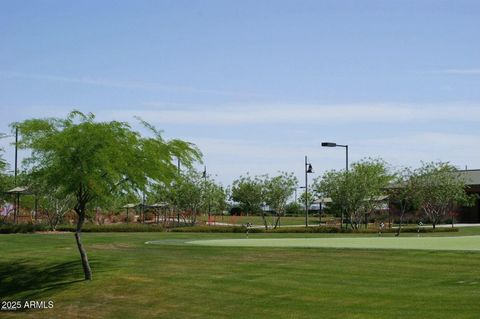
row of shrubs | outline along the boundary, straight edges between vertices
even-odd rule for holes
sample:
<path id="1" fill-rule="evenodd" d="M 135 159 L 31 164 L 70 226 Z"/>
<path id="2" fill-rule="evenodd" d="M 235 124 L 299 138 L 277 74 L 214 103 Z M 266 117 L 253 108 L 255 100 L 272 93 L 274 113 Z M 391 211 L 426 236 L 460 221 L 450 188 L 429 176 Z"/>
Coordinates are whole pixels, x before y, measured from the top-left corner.
<path id="1" fill-rule="evenodd" d="M 87 224 L 82 228 L 82 232 L 161 232 L 165 229 L 158 225 L 130 224 L 113 224 L 103 225 Z M 43 224 L 33 224 L 6 224 L 0 225 L 0 234 L 17 233 L 30 233 L 44 231 L 50 231 L 50 226 Z M 75 232 L 76 226 L 74 225 L 60 225 L 56 227 L 56 231 L 60 231 Z"/>
<path id="2" fill-rule="evenodd" d="M 142 224 L 135 223 L 131 224 L 109 224 L 103 225 L 87 224 L 82 228 L 82 232 L 161 232 L 164 230 L 162 226 L 158 225 L 148 225 Z M 73 232 L 77 229 L 75 225 L 61 225 L 56 228 L 57 231 L 69 231 Z"/>
<path id="3" fill-rule="evenodd" d="M 0 234 L 19 233 L 31 233 L 41 231 L 46 231 L 50 228 L 46 225 L 42 224 L 0 224 Z"/>
<path id="4" fill-rule="evenodd" d="M 246 227 L 242 226 L 214 226 L 200 225 L 202 226 L 197 226 L 179 227 L 173 228 L 169 231 L 174 232 L 194 232 L 215 233 L 245 233 L 246 231 Z M 250 233 L 257 232 L 261 232 L 256 230 L 258 230 L 259 229 L 250 229 Z"/>
<path id="5" fill-rule="evenodd" d="M 249 233 L 378 233 L 378 230 L 374 229 L 366 229 L 362 228 L 357 230 L 348 229 L 331 226 L 322 226 L 318 227 L 283 227 L 274 229 L 254 228 L 249 228 Z M 171 232 L 195 232 L 218 233 L 245 233 L 248 229 L 243 226 L 193 226 L 191 227 L 183 227 L 173 228 Z M 422 228 L 404 227 L 400 232 L 413 233 L 419 232 L 423 233 L 438 232 L 458 232 L 458 228 L 454 228 L 450 227 L 446 228 Z M 382 230 L 382 233 L 394 233 L 398 230 L 394 228 Z"/>
<path id="6" fill-rule="evenodd" d="M 377 229 L 366 229 L 362 228 L 357 230 L 348 229 L 331 226 L 321 226 L 319 227 L 284 227 L 266 230 L 263 228 L 250 228 L 248 233 L 378 233 Z M 161 225 L 153 225 L 135 224 L 113 224 L 103 225 L 87 224 L 83 227 L 82 232 L 161 232 L 165 230 Z M 169 231 L 176 232 L 192 232 L 215 233 L 245 233 L 247 228 L 243 226 L 211 226 L 201 225 L 203 226 L 179 227 L 173 228 Z M 49 226 L 42 224 L 5 224 L 0 226 L 0 234 L 13 233 L 30 233 L 50 230 Z M 458 232 L 458 228 L 454 228 L 450 227 L 446 228 L 422 228 L 404 227 L 401 232 L 411 233 L 422 232 L 420 233 L 435 232 Z M 57 231 L 63 231 L 74 232 L 76 228 L 75 225 L 61 225 L 56 228 Z M 382 230 L 382 233 L 392 233 L 397 232 L 397 229 L 391 228 Z"/>

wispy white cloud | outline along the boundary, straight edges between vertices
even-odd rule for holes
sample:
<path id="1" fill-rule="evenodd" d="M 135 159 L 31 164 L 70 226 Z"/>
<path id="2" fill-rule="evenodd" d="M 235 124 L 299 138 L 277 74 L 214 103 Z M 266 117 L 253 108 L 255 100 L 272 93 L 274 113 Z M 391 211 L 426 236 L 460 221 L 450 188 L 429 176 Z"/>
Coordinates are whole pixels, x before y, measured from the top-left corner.
<path id="1" fill-rule="evenodd" d="M 77 84 L 98 86 L 128 89 L 155 90 L 180 92 L 197 93 L 218 95 L 237 96 L 258 96 L 250 93 L 238 92 L 224 90 L 210 89 L 187 86 L 166 85 L 158 83 L 154 83 L 131 81 L 115 80 L 100 78 L 88 77 L 77 77 L 43 74 L 12 72 L 0 72 L 0 76 L 33 80 L 66 83 L 73 83 Z"/>
<path id="2" fill-rule="evenodd" d="M 375 154 L 386 159 L 394 165 L 418 165 L 420 161 L 447 161 L 451 162 L 459 167 L 464 167 L 464 165 L 478 165 L 480 162 L 480 148 L 478 147 L 480 139 L 480 134 L 463 134 L 444 132 L 435 132 L 425 131 L 412 134 L 400 135 L 382 138 L 366 139 L 359 139 L 355 142 L 356 146 L 366 154 Z"/>
<path id="3" fill-rule="evenodd" d="M 274 174 L 279 171 L 292 171 L 296 173 L 299 180 L 303 180 L 303 156 L 308 155 L 316 173 L 312 177 L 320 176 L 324 171 L 332 169 L 344 169 L 344 152 L 313 145 L 307 145 L 281 142 L 272 140 L 244 140 L 236 138 L 218 138 L 195 138 L 191 139 L 205 152 L 207 167 L 214 172 L 220 172 L 220 179 L 229 181 L 247 172 L 254 174 Z M 462 169 L 466 164 L 471 168 L 477 168 L 476 164 L 480 163 L 480 148 L 475 147 L 480 139 L 480 135 L 470 134 L 461 134 L 431 131 L 402 135 L 402 131 L 388 137 L 370 138 L 370 139 L 359 137 L 349 140 L 351 163 L 366 157 L 382 158 L 392 165 L 393 169 L 406 166 L 418 167 L 422 161 L 448 161 Z"/>
<path id="4" fill-rule="evenodd" d="M 135 108 L 115 107 L 101 108 L 82 106 L 53 106 L 45 105 L 17 107 L 16 115 L 29 116 L 62 116 L 73 109 L 77 109 L 87 112 L 94 111 L 98 119 L 105 120 L 113 119 L 131 122 L 138 116 L 154 124 L 163 125 L 180 125 L 217 126 L 221 128 L 232 125 L 239 126 L 243 125 L 274 124 L 289 124 L 289 129 L 300 130 L 294 124 L 340 124 L 344 123 L 354 125 L 366 123 L 418 124 L 424 122 L 433 123 L 438 122 L 461 123 L 459 122 L 471 123 L 480 122 L 480 105 L 460 103 L 431 105 L 427 104 L 401 104 L 397 103 L 365 104 L 233 104 L 212 106 L 208 105 L 159 103 L 150 103 Z M 14 107 L 6 105 L 0 105 L 0 110 L 9 110 Z"/>
<path id="5" fill-rule="evenodd" d="M 116 116 L 126 120 L 136 115 L 154 122 L 163 124 L 216 125 L 274 124 L 317 123 L 387 123 L 421 121 L 480 121 L 480 105 L 443 105 L 439 106 L 429 105 L 376 104 L 328 105 L 306 105 L 302 104 L 292 105 L 279 105 L 260 104 L 256 105 L 242 105 L 219 107 L 199 107 L 186 109 L 182 108 L 173 109 L 169 108 L 155 110 L 151 108 L 133 111 L 117 111 Z"/>
<path id="6" fill-rule="evenodd" d="M 441 70 L 440 73 L 452 75 L 480 75 L 480 68 L 468 68 L 466 69 L 449 69 Z"/>
<path id="7" fill-rule="evenodd" d="M 421 148 L 425 148 L 425 146 L 438 147 L 446 149 L 459 148 L 465 148 L 480 143 L 480 135 L 437 132 L 427 132 L 422 132 L 405 136 L 400 136 L 387 138 L 369 139 L 365 139 L 360 143 L 367 145 L 375 145 L 375 147 L 385 145 L 408 146 L 417 146 Z"/>
<path id="8" fill-rule="evenodd" d="M 155 110 L 154 106 L 141 111 L 96 111 L 99 120 L 119 119 L 133 122 L 133 115 L 138 115 L 162 128 L 165 123 L 173 124 L 166 132 L 175 131 L 175 136 L 196 143 L 205 155 L 205 163 L 212 174 L 218 173 L 218 179 L 227 184 L 240 175 L 248 172 L 252 174 L 275 173 L 279 171 L 294 171 L 301 181 L 303 177 L 303 156 L 308 155 L 316 172 L 313 177 L 317 176 L 325 170 L 343 168 L 344 154 L 340 149 L 320 148 L 320 142 L 330 139 L 349 144 L 351 162 L 367 157 L 382 157 L 395 166 L 417 166 L 422 161 L 449 161 L 460 167 L 467 165 L 478 168 L 480 161 L 480 135 L 470 129 L 461 134 L 451 130 L 452 126 L 459 128 L 465 124 L 471 126 L 467 121 L 480 121 L 480 107 L 475 106 L 449 105 L 436 106 L 388 104 L 376 105 L 357 105 L 335 105 L 231 106 L 223 108 L 217 107 L 192 107 L 177 105 L 179 109 Z M 303 125 L 280 125 L 272 131 L 276 134 L 263 134 L 262 125 L 253 125 L 248 137 L 242 135 L 245 130 L 234 130 L 244 124 L 302 124 L 307 121 L 311 123 L 341 123 L 348 120 L 351 125 L 348 133 L 342 132 L 333 125 L 322 129 L 322 125 L 303 129 Z M 364 132 L 358 124 L 385 123 L 392 124 L 375 131 Z M 29 109 L 30 116 L 49 116 L 43 108 Z M 199 124 L 214 125 L 214 129 L 207 127 L 184 130 L 185 126 L 180 124 Z M 0 141 L 9 153 L 4 158 L 13 159 L 12 148 L 7 145 L 9 141 L 5 139 Z M 429 124 L 435 121 L 445 121 L 446 126 Z M 224 125 L 239 125 L 232 128 Z M 366 126 L 376 128 L 375 124 Z M 287 129 L 288 133 L 279 131 Z M 336 140 L 340 135 L 342 140 Z"/>

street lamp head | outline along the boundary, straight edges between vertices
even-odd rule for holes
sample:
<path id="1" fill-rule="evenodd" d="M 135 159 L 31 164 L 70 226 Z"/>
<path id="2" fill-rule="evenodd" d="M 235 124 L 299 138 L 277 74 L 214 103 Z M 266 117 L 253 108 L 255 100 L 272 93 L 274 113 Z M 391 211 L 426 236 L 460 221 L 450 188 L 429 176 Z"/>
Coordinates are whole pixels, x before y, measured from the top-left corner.
<path id="1" fill-rule="evenodd" d="M 307 173 L 313 173 L 313 168 L 311 164 L 308 164 L 307 171 Z"/>
<path id="2" fill-rule="evenodd" d="M 337 145 L 336 143 L 330 142 L 322 142 L 321 145 L 323 147 L 336 147 Z"/>

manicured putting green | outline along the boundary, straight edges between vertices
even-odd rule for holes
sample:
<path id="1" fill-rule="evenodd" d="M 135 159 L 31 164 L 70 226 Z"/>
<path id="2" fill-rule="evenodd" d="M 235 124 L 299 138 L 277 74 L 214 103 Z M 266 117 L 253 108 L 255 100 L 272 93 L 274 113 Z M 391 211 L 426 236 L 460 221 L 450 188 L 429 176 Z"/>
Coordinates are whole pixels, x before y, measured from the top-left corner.
<path id="1" fill-rule="evenodd" d="M 459 236 L 457 237 L 377 237 L 355 238 L 282 238 L 260 239 L 225 239 L 188 241 L 187 244 L 207 246 L 238 247 L 295 247 L 318 248 L 345 248 L 368 249 L 408 249 L 431 250 L 451 250 L 480 251 L 480 236 Z"/>

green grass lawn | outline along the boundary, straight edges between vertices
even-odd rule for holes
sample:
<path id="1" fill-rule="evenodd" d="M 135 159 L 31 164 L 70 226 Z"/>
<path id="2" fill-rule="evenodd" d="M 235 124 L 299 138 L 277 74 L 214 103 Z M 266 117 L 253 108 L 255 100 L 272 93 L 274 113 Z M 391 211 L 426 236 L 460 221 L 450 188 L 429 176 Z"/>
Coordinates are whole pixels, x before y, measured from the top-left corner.
<path id="1" fill-rule="evenodd" d="M 251 239 L 249 238 L 235 239 L 197 240 L 186 242 L 190 244 L 209 246 L 248 247 L 295 247 L 299 248 L 303 247 L 314 248 L 346 248 L 369 249 L 404 249 L 435 250 L 453 250 L 480 251 L 480 236 L 464 236 L 442 237 L 425 237 L 400 237 L 396 238 L 390 237 L 386 238 L 382 237 L 374 237 L 354 238 L 350 237 L 340 238 L 269 238 Z M 154 243 L 161 244 L 162 241 L 154 242 L 149 243 Z"/>
<path id="2" fill-rule="evenodd" d="M 54 300 L 54 308 L 50 310 L 27 311 L 22 313 L 4 312 L 0 314 L 2 318 L 191 318 L 477 318 L 480 311 L 480 253 L 460 251 L 310 248 L 242 247 L 213 247 L 184 244 L 189 241 L 207 239 L 244 238 L 245 234 L 139 233 L 84 233 L 83 238 L 88 251 L 94 273 L 93 282 L 84 282 L 78 254 L 72 234 L 30 234 L 0 235 L 0 300 Z M 321 237 L 327 238 L 356 237 L 368 238 L 375 235 L 329 234 L 250 234 L 250 238 Z M 463 229 L 458 234 L 440 233 L 432 236 L 479 235 L 480 229 Z M 163 245 L 145 245 L 149 240 L 163 240 Z"/>

